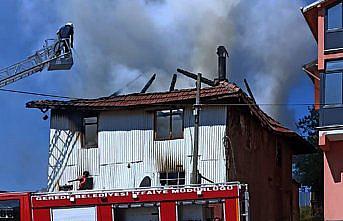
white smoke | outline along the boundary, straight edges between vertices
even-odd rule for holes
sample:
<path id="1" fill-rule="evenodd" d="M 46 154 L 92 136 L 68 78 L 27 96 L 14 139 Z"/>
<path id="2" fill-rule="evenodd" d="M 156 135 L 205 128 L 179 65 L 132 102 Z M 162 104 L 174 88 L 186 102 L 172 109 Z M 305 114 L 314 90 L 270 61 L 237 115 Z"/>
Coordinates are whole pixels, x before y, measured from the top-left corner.
<path id="1" fill-rule="evenodd" d="M 119 89 L 123 88 L 127 82 L 141 75 L 143 75 L 128 88 L 124 88 L 124 92 L 138 92 L 153 73 L 157 73 L 157 78 L 150 90 L 167 90 L 173 73 L 180 67 L 196 72 L 202 72 L 205 76 L 213 79 L 216 75 L 217 58 L 216 53 L 216 46 L 221 45 L 226 46 L 230 55 L 228 72 L 230 80 L 240 84 L 245 76 L 250 83 L 258 103 L 286 103 L 291 89 L 302 74 L 301 66 L 310 59 L 307 55 L 314 51 L 312 37 L 299 9 L 302 3 L 298 1 L 272 0 L 218 0 L 214 1 L 204 0 L 148 0 L 144 1 L 106 0 L 99 1 L 87 0 L 67 0 L 50 3 L 28 3 L 23 17 L 29 19 L 28 25 L 34 27 L 38 24 L 42 24 L 42 20 L 31 18 L 34 11 L 36 18 L 49 12 L 55 15 L 51 23 L 60 25 L 71 20 L 75 26 L 75 64 L 72 81 L 66 82 L 69 92 L 75 96 L 92 97 L 108 95 Z M 291 121 L 292 115 L 277 107 L 267 108 L 269 113 L 285 122 Z M 193 86 L 194 82 L 180 75 L 176 86 L 180 88 Z"/>

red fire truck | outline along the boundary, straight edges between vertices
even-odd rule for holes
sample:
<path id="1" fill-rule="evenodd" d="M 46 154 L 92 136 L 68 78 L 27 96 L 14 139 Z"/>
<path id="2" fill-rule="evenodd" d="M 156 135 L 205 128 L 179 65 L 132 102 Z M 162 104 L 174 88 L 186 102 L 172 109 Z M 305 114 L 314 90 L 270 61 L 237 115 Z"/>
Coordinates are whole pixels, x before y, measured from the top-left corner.
<path id="1" fill-rule="evenodd" d="M 223 184 L 176 186 L 149 188 L 141 188 L 133 189 L 89 191 L 89 190 L 73 192 L 74 191 L 66 191 L 54 193 L 10 193 L 8 192 L 0 193 L 0 221 L 139 221 L 182 221 L 231 221 L 248 220 L 248 198 L 247 185 L 236 183 L 223 183 Z"/>

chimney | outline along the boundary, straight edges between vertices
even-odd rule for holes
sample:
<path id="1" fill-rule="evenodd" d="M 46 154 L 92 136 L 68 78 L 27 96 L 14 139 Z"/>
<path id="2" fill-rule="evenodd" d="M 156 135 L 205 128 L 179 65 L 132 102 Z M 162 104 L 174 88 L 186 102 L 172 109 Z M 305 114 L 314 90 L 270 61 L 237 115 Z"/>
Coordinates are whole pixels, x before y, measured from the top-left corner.
<path id="1" fill-rule="evenodd" d="M 226 68 L 226 57 L 228 57 L 228 53 L 225 47 L 224 46 L 220 46 L 217 48 L 218 62 L 218 77 L 217 82 L 224 81 L 228 81 L 227 77 Z"/>

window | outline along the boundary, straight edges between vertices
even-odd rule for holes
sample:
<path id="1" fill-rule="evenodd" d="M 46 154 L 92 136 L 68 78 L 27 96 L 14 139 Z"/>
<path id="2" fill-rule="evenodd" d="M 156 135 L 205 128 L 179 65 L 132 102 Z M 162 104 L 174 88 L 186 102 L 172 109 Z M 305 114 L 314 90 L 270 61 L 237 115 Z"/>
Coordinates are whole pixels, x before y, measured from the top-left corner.
<path id="1" fill-rule="evenodd" d="M 162 186 L 171 185 L 184 185 L 185 183 L 185 172 L 183 171 L 181 172 L 161 172 L 160 175 L 160 183 Z"/>
<path id="2" fill-rule="evenodd" d="M 335 61 L 330 61 L 326 62 L 326 73 L 331 72 L 343 71 L 343 60 L 333 60 Z"/>
<path id="3" fill-rule="evenodd" d="M 342 29 L 342 23 L 343 25 L 342 18 L 342 3 L 339 3 L 327 9 L 327 30 L 340 29 Z"/>
<path id="4" fill-rule="evenodd" d="M 328 52 L 332 50 L 336 50 L 341 49 L 343 48 L 343 15 L 342 17 L 343 11 L 342 2 L 339 3 L 334 5 L 328 8 L 327 7 L 326 16 L 325 46 L 325 50 Z"/>
<path id="5" fill-rule="evenodd" d="M 3 221 L 20 221 L 20 204 L 19 200 L 1 200 L 0 203 L 0 220 Z"/>
<path id="6" fill-rule="evenodd" d="M 96 221 L 96 208 L 94 207 L 82 207 L 78 208 L 66 208 L 56 209 L 52 209 L 51 214 L 52 221 L 65 221 L 69 220 L 76 221 Z"/>
<path id="7" fill-rule="evenodd" d="M 96 148 L 98 144 L 98 118 L 96 117 L 87 117 L 83 119 L 84 138 L 83 140 L 84 144 L 83 147 L 86 148 Z"/>
<path id="8" fill-rule="evenodd" d="M 159 221 L 160 219 L 159 208 L 153 203 L 147 203 L 141 204 L 137 203 L 135 204 L 131 204 L 131 209 L 128 204 L 125 204 L 115 205 L 113 211 L 114 221 L 131 221 L 135 220 L 140 221 Z"/>
<path id="9" fill-rule="evenodd" d="M 156 111 L 155 114 L 155 125 L 154 129 L 155 139 L 158 140 L 174 139 L 183 138 L 183 110 L 181 109 L 174 109 L 170 110 L 166 110 Z"/>
<path id="10" fill-rule="evenodd" d="M 342 73 L 330 73 L 325 75 L 325 105 L 331 105 L 338 104 L 342 104 Z"/>
<path id="11" fill-rule="evenodd" d="M 199 201 L 201 200 L 193 202 L 189 201 L 188 202 L 186 201 L 180 202 L 177 208 L 178 216 L 178 220 L 197 221 L 220 221 L 225 220 L 224 216 L 224 212 L 223 203 L 219 202 L 214 202 L 218 200 L 209 200 Z"/>
<path id="12" fill-rule="evenodd" d="M 326 105 L 338 105 L 343 103 L 343 60 L 333 60 L 335 61 L 330 61 L 326 62 L 326 70 L 325 74 L 322 74 L 323 82 L 322 86 L 324 87 L 324 90 L 322 90 L 324 93 L 323 97 L 324 101 L 323 103 Z"/>

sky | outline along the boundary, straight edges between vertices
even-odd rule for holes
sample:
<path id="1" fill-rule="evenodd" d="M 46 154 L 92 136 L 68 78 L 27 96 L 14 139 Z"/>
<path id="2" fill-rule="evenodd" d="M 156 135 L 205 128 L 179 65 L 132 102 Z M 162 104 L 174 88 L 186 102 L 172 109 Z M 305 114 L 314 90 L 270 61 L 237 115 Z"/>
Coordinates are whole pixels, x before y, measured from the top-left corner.
<path id="1" fill-rule="evenodd" d="M 257 0 L 252 8 L 249 0 L 225 1 L 174 1 L 162 0 L 128 1 L 117 0 L 91 1 L 86 4 L 79 0 L 59 1 L 0 0 L 0 47 L 0 67 L 5 67 L 23 59 L 42 47 L 45 38 L 53 38 L 58 27 L 69 21 L 75 23 L 75 65 L 71 71 L 41 72 L 5 87 L 10 89 L 45 93 L 76 97 L 91 97 L 106 96 L 121 88 L 123 93 L 135 92 L 142 88 L 153 72 L 158 74 L 157 81 L 152 85 L 152 90 L 167 90 L 172 75 L 177 68 L 184 68 L 195 72 L 200 71 L 210 78 L 214 77 L 216 62 L 215 50 L 218 43 L 227 46 L 230 56 L 228 71 L 230 79 L 243 88 L 242 80 L 247 77 L 258 103 L 313 103 L 313 86 L 306 74 L 301 71 L 301 65 L 315 59 L 316 44 L 298 8 L 312 1 L 283 0 L 279 1 L 265 0 Z M 0 190 L 23 191 L 35 191 L 45 187 L 47 178 L 47 165 L 49 141 L 49 121 L 42 120 L 43 114 L 38 110 L 25 108 L 25 103 L 32 100 L 47 98 L 3 92 L 0 92 L 0 141 Z M 292 129 L 296 120 L 306 114 L 307 106 L 295 106 L 290 105 L 282 107 L 262 106 L 265 111 Z M 181 88 L 193 86 L 193 82 L 180 76 L 176 87 Z M 133 80 L 138 76 L 142 76 L 128 87 L 124 87 L 126 82 Z"/>

